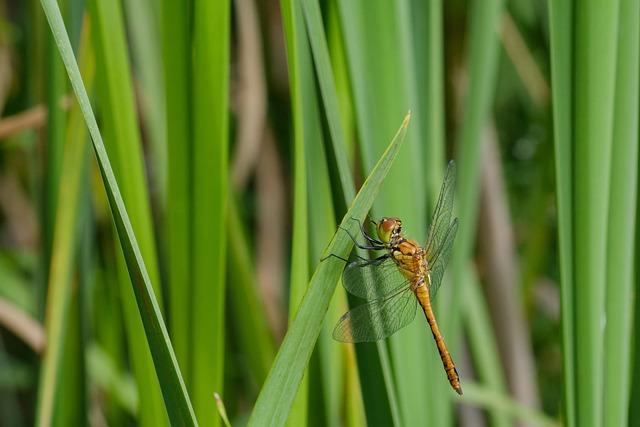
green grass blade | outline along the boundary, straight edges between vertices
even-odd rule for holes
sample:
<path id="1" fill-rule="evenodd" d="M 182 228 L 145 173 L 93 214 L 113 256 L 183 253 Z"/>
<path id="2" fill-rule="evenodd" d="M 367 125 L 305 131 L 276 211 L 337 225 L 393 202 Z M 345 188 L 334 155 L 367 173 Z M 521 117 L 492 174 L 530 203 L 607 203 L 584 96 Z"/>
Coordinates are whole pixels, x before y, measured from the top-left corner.
<path id="1" fill-rule="evenodd" d="M 125 10 L 125 16 L 130 37 L 133 63 L 136 71 L 139 97 L 144 126 L 148 133 L 149 150 L 152 178 L 155 190 L 154 194 L 163 206 L 166 200 L 167 172 L 167 159 L 165 109 L 165 97 L 163 91 L 164 86 L 162 68 L 161 44 L 159 26 L 159 14 L 156 6 L 158 2 L 154 0 L 127 0 L 123 2 Z"/>
<path id="2" fill-rule="evenodd" d="M 236 337 L 243 355 L 247 358 L 247 362 L 254 384 L 260 389 L 268 374 L 269 369 L 275 357 L 276 351 L 273 338 L 269 330 L 266 312 L 257 292 L 256 278 L 253 263 L 246 233 L 242 226 L 240 213 L 234 198 L 230 196 L 228 221 L 229 233 L 233 238 L 228 240 L 228 283 L 234 284 L 228 288 L 230 305 L 230 314 L 237 332 Z"/>
<path id="3" fill-rule="evenodd" d="M 288 315 L 289 323 L 293 322 L 307 288 L 309 273 L 309 246 L 307 180 L 307 158 L 305 154 L 305 138 L 311 138 L 316 143 L 321 143 L 318 137 L 320 133 L 317 123 L 317 112 L 313 110 L 315 103 L 306 102 L 312 82 L 309 54 L 305 47 L 308 42 L 303 29 L 304 25 L 300 3 L 294 1 L 282 0 L 281 6 L 286 43 L 293 111 L 294 140 L 293 159 L 294 186 L 293 191 L 293 222 L 291 252 L 291 264 Z M 309 372 L 306 370 L 299 386 L 286 423 L 291 426 L 307 425 L 308 408 Z"/>
<path id="4" fill-rule="evenodd" d="M 573 47 L 573 17 L 572 2 L 552 1 L 549 5 L 551 68 L 553 108 L 556 185 L 556 202 L 558 213 L 558 227 L 562 323 L 564 396 L 563 405 L 563 416 L 568 427 L 576 426 L 575 379 L 575 346 L 573 256 L 573 180 L 573 137 L 572 133 L 573 125 L 572 115 L 573 85 L 572 55 Z"/>
<path id="5" fill-rule="evenodd" d="M 230 20 L 230 2 L 226 0 L 214 2 L 207 0 L 195 0 L 193 7 L 193 81 L 192 104 L 193 120 L 192 183 L 193 193 L 192 206 L 193 242 L 192 262 L 193 268 L 192 321 L 192 369 L 191 386 L 195 411 L 200 424 L 218 426 L 221 420 L 213 409 L 212 397 L 214 392 L 222 394 L 224 381 L 225 283 L 228 189 L 228 112 Z"/>
<path id="6" fill-rule="evenodd" d="M 64 76 L 64 69 L 59 57 L 53 36 L 47 33 L 46 37 L 47 59 L 47 65 L 46 92 L 48 113 L 46 133 L 46 174 L 44 184 L 43 240 L 45 269 L 48 270 L 51 256 L 51 248 L 53 239 L 58 192 L 59 188 L 64 147 L 64 131 L 66 119 L 66 113 L 62 108 L 60 102 L 66 90 L 66 80 Z"/>
<path id="7" fill-rule="evenodd" d="M 424 55 L 426 62 L 426 77 L 419 80 L 425 83 L 425 103 L 424 112 L 426 147 L 425 153 L 427 168 L 426 179 L 431 202 L 430 206 L 434 206 L 444 174 L 445 158 L 445 111 L 444 92 L 445 84 L 444 73 L 443 32 L 443 13 L 441 0 L 433 0 L 428 3 L 426 14 L 427 18 L 424 22 L 427 27 L 426 42 L 426 51 Z"/>
<path id="8" fill-rule="evenodd" d="M 197 424 L 168 336 L 140 250 L 108 157 L 68 38 L 60 12 L 55 0 L 42 0 L 41 3 L 54 36 L 92 139 L 93 144 L 114 219 L 121 241 L 136 298 L 154 360 L 169 416 L 174 424 L 191 425 Z"/>
<path id="9" fill-rule="evenodd" d="M 602 3 L 590 0 L 581 3 L 576 9 L 574 86 L 575 116 L 574 120 L 575 138 L 574 180 L 575 234 L 575 282 L 576 356 L 576 378 L 577 426 L 601 426 L 603 413 L 603 322 L 605 318 L 605 285 L 607 250 L 607 222 L 609 198 L 610 165 L 613 129 L 613 116 L 616 67 L 616 40 L 618 36 L 618 1 Z"/>
<path id="10" fill-rule="evenodd" d="M 633 0 L 621 0 L 620 4 L 615 103 L 611 176 L 610 184 L 606 274 L 606 314 L 604 374 L 604 425 L 627 425 L 631 371 L 631 351 L 633 308 L 633 289 L 634 241 L 630 238 L 634 233 L 636 215 L 638 142 L 640 55 L 640 27 L 637 22 L 640 15 L 640 2 Z"/>
<path id="11" fill-rule="evenodd" d="M 474 271 L 468 268 L 465 277 L 465 286 L 466 294 L 464 299 L 465 305 L 463 312 L 466 329 L 468 333 L 470 349 L 478 377 L 485 387 L 492 392 L 506 394 L 506 388 L 504 376 L 501 366 L 490 318 L 479 283 Z M 489 412 L 493 426 L 509 426 L 509 420 L 503 412 L 494 409 Z M 465 380 L 464 389 L 466 394 L 466 384 Z"/>
<path id="12" fill-rule="evenodd" d="M 193 281 L 194 285 L 192 304 L 192 386 L 195 410 L 200 422 L 205 425 L 219 425 L 219 417 L 211 409 L 213 392 L 223 393 L 225 264 L 227 199 L 228 103 L 230 7 L 228 1 L 216 2 L 198 1 L 194 3 L 193 47 L 194 51 L 193 80 L 193 94 L 192 98 L 194 143 L 192 155 L 193 175 L 193 204 L 198 208 L 193 210 Z"/>
<path id="13" fill-rule="evenodd" d="M 313 56 L 326 115 L 336 160 L 341 187 L 347 204 L 351 202 L 355 195 L 355 189 L 347 158 L 345 152 L 346 143 L 345 138 L 345 132 L 340 114 L 338 96 L 336 92 L 336 85 L 330 59 L 329 52 L 320 7 L 317 0 L 302 0 L 302 6 L 304 13 L 307 31 Z"/>
<path id="14" fill-rule="evenodd" d="M 83 327 L 86 320 L 82 316 L 83 309 L 82 290 L 80 284 L 76 282 L 72 288 L 71 296 L 68 306 L 68 315 L 67 327 L 65 331 L 63 354 L 60 369 L 61 377 L 56 395 L 65 397 L 57 400 L 53 420 L 53 425 L 83 425 L 88 422 L 87 411 L 87 402 L 84 352 Z M 85 221 L 79 221 L 83 226 Z M 84 143 L 85 149 L 89 147 Z M 85 160 L 89 157 L 85 156 Z"/>
<path id="15" fill-rule="evenodd" d="M 446 120 L 444 93 L 446 82 L 444 78 L 443 28 L 444 20 L 441 0 L 433 0 L 428 2 L 414 2 L 414 27 L 416 42 L 416 47 L 425 45 L 425 50 L 416 52 L 417 69 L 424 72 L 417 74 L 419 93 L 424 95 L 421 99 L 420 119 L 424 122 L 425 156 L 425 175 L 428 198 L 428 213 L 435 206 L 444 175 L 446 144 L 445 132 Z M 428 388 L 429 398 L 432 402 L 429 416 L 433 423 L 451 424 L 451 418 L 449 384 L 445 381 L 434 381 L 434 387 Z M 445 298 L 436 299 L 435 309 L 443 318 L 443 327 L 446 322 L 446 296 L 455 290 L 455 285 L 449 283 L 445 288 Z M 438 369 L 441 362 L 437 352 L 429 352 L 430 366 Z M 418 38 L 421 30 L 425 39 Z M 420 13 L 422 7 L 426 8 L 425 14 Z"/>
<path id="16" fill-rule="evenodd" d="M 169 305 L 171 309 L 170 328 L 171 337 L 186 384 L 190 385 L 191 339 L 191 304 L 192 280 L 191 261 L 192 257 L 191 204 L 191 160 L 192 140 L 190 124 L 191 110 L 191 58 L 190 3 L 171 0 L 162 0 L 162 26 L 166 102 L 167 158 L 168 178 L 167 186 L 166 229 Z"/>
<path id="17" fill-rule="evenodd" d="M 635 339 L 633 351 L 632 371 L 633 375 L 631 379 L 631 402 L 637 402 L 640 398 L 640 340 Z M 636 223 L 635 248 L 635 256 L 636 262 L 634 270 L 635 294 L 640 295 L 640 271 L 638 267 L 640 259 L 640 216 L 636 216 Z M 629 420 L 640 420 L 640 409 L 639 405 L 630 405 L 629 412 Z M 640 331 L 640 310 L 635 305 L 635 315 L 633 321 L 633 331 Z M 640 213 L 640 197 L 637 197 L 636 211 Z M 640 177 L 639 175 L 637 188 L 640 188 Z M 637 136 L 640 138 L 640 134 Z"/>
<path id="18" fill-rule="evenodd" d="M 59 373 L 61 368 L 67 337 L 70 303 L 72 295 L 72 276 L 78 232 L 77 224 L 81 222 L 79 217 L 82 182 L 87 165 L 87 134 L 82 122 L 81 113 L 76 104 L 70 113 L 68 123 L 67 143 L 61 160 L 60 171 L 60 184 L 64 191 L 58 193 L 58 200 L 54 206 L 58 206 L 53 229 L 50 268 L 48 280 L 48 292 L 45 323 L 47 335 L 47 347 L 43 358 L 38 391 L 38 406 L 36 416 L 36 425 L 51 425 L 53 418 L 58 384 L 61 377 Z M 94 60 L 88 48 L 88 41 L 84 40 L 81 56 L 82 66 L 88 85 L 92 85 L 95 69 Z"/>
<path id="19" fill-rule="evenodd" d="M 333 259 L 327 259 L 319 265 L 312 277 L 295 319 L 289 329 L 256 404 L 249 421 L 249 425 L 263 425 L 268 424 L 281 425 L 286 418 L 319 334 L 328 307 L 343 268 L 343 263 Z M 354 229 L 354 222 L 351 218 L 363 219 L 372 205 L 383 180 L 388 173 L 397 155 L 406 131 L 409 119 L 408 115 L 398 132 L 363 185 L 342 221 L 341 226 L 350 229 Z M 346 233 L 335 233 L 324 255 L 335 254 L 343 257 L 347 257 L 353 243 Z"/>
<path id="20" fill-rule="evenodd" d="M 324 249 L 330 240 L 336 228 L 335 213 L 332 197 L 328 167 L 323 142 L 319 139 L 305 138 L 306 159 L 314 159 L 307 163 L 309 222 L 309 258 L 314 269 L 319 264 Z M 344 401 L 343 365 L 342 360 L 343 346 L 336 343 L 332 338 L 333 322 L 329 321 L 324 323 L 316 349 L 319 358 L 320 378 L 320 388 L 316 383 L 314 388 L 322 390 L 322 399 L 314 399 L 309 405 L 324 403 L 324 420 L 326 425 L 340 425 L 341 406 Z M 344 289 L 339 286 L 333 296 L 327 312 L 327 319 L 338 319 L 347 307 Z M 310 79 L 309 96 L 305 98 L 316 102 L 309 105 L 317 105 L 318 98 L 315 92 L 314 81 Z M 321 135 L 321 130 L 318 112 L 316 108 L 316 135 Z"/>

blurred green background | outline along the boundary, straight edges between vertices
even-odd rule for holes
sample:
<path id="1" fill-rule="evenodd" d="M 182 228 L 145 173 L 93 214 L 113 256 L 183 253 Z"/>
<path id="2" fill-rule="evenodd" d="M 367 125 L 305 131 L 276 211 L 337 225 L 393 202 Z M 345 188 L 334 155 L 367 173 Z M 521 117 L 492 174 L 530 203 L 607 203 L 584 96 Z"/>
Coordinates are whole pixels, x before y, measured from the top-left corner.
<path id="1" fill-rule="evenodd" d="M 637 211 L 640 74 L 640 3 L 636 0 L 393 0 L 0 0 L 0 425 L 221 425 L 223 406 L 232 425 L 480 425 L 619 426 L 639 425 L 640 377 L 640 345 L 633 332 L 640 330 Z M 350 240 L 335 230 L 344 217 L 373 205 L 369 217 L 400 216 L 407 234 L 423 243 L 448 159 L 456 159 L 458 169 L 455 211 L 461 222 L 450 265 L 435 305 L 436 316 L 459 371 L 465 395 L 459 397 L 450 389 L 426 321 L 421 317 L 383 343 L 350 345 L 333 342 L 330 331 L 352 302 L 338 281 L 340 263 L 319 262 L 330 248 L 346 248 Z M 384 155 L 407 111 L 412 111 L 409 127 Z M 369 187 L 352 200 L 369 175 Z"/>

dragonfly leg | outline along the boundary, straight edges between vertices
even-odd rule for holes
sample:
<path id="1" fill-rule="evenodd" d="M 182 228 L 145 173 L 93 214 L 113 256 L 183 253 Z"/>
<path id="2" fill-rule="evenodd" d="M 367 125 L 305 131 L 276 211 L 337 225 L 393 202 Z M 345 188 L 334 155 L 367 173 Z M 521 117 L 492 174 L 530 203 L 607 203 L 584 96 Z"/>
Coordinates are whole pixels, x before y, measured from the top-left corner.
<path id="1" fill-rule="evenodd" d="M 384 246 L 374 243 L 370 246 L 360 244 L 351 233 L 349 230 L 341 226 L 337 227 L 339 228 L 346 232 L 349 236 L 353 242 L 358 248 L 366 250 L 380 250 L 385 249 Z"/>
<path id="2" fill-rule="evenodd" d="M 320 262 L 324 262 L 326 260 L 331 257 L 333 257 L 345 262 L 345 263 L 349 263 L 349 260 L 332 253 L 330 253 L 330 254 L 320 259 Z"/>
<path id="3" fill-rule="evenodd" d="M 332 253 L 330 253 L 330 254 L 320 259 L 320 263 L 331 257 L 333 257 L 343 261 L 347 263 L 355 262 L 368 261 L 366 262 L 373 261 L 366 258 L 362 257 L 358 255 L 353 255 L 360 261 L 351 261 L 349 260 Z"/>
<path id="4" fill-rule="evenodd" d="M 359 226 L 361 233 L 368 242 L 373 245 L 383 245 L 383 242 L 368 235 L 361 221 L 355 217 L 351 217 L 351 220 L 353 220 L 357 222 Z M 375 225 L 375 221 L 370 221 L 373 222 Z"/>
<path id="5" fill-rule="evenodd" d="M 378 264 L 390 257 L 390 255 L 388 254 L 384 254 L 376 258 L 370 259 L 369 259 L 358 256 L 359 260 L 350 262 L 350 264 L 356 264 L 360 267 L 366 266 L 367 265 Z"/>

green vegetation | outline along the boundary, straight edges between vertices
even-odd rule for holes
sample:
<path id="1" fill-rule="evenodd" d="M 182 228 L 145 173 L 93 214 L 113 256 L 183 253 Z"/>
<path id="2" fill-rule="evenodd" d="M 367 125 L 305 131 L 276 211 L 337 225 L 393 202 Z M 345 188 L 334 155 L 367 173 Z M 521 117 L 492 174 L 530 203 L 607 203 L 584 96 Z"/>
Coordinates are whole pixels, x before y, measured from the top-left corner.
<path id="1" fill-rule="evenodd" d="M 640 107 L 640 7 L 637 1 L 369 0 L 219 0 L 29 0 L 0 6 L 0 355 L 0 425 L 278 425 L 474 425 L 627 426 L 639 418 L 640 364 L 640 318 L 638 162 Z M 331 331 L 341 314 L 362 302 L 341 286 L 342 258 L 369 255 L 354 246 L 349 234 L 360 235 L 356 220 L 401 216 L 405 233 L 423 243 L 448 159 L 457 161 L 455 212 L 461 223 L 449 267 L 433 309 L 461 377 L 464 396 L 451 391 L 428 326 L 422 316 L 383 342 L 352 345 L 334 342 Z"/>

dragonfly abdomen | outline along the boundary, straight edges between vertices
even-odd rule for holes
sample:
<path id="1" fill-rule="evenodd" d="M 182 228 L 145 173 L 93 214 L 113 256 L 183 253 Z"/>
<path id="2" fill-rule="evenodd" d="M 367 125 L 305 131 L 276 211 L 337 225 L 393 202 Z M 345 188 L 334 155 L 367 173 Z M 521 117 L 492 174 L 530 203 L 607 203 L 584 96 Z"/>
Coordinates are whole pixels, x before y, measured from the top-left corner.
<path id="1" fill-rule="evenodd" d="M 445 372 L 452 387 L 458 394 L 463 395 L 458 373 L 452 358 L 447 348 L 435 318 L 431 305 L 428 287 L 423 279 L 421 279 L 415 288 L 415 292 L 416 296 L 419 301 L 430 327 L 444 367 Z"/>

